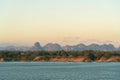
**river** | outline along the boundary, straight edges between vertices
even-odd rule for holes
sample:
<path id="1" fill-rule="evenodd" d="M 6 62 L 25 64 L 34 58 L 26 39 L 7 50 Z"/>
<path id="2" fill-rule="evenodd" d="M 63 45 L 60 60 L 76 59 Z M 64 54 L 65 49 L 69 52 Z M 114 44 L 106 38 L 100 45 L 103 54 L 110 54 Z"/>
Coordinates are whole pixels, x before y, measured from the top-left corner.
<path id="1" fill-rule="evenodd" d="M 68 62 L 1 62 L 0 65 L 0 80 L 120 80 L 120 63 L 115 63 L 113 62 L 109 63 L 105 62 L 99 63 L 94 62 L 86 63 L 69 62 Z"/>

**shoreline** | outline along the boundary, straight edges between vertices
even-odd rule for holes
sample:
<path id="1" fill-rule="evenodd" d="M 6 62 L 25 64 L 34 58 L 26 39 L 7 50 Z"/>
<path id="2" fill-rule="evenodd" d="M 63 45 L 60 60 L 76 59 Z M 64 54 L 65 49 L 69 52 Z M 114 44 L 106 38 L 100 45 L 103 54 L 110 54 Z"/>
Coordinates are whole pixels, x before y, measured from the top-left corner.
<path id="1" fill-rule="evenodd" d="M 90 50 L 86 51 L 53 51 L 55 52 L 47 51 L 24 51 L 26 52 L 18 51 L 0 51 L 0 62 L 120 62 L 120 54 L 119 50 L 118 52 L 113 52 L 97 51 L 93 51 Z"/>

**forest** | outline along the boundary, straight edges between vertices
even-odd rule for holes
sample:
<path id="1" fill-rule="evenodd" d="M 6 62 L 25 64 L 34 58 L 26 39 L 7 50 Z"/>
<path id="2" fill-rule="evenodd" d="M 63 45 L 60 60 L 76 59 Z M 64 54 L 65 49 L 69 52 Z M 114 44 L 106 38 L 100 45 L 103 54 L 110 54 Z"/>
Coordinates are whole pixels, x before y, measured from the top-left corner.
<path id="1" fill-rule="evenodd" d="M 37 62 L 35 61 L 42 62 L 120 62 L 120 51 L 112 51 L 114 52 L 106 51 L 95 51 L 91 50 L 79 51 L 67 51 L 61 50 L 63 51 L 0 51 L 0 61 L 3 62 L 12 62 L 10 61 L 15 62 L 13 61 L 20 62 Z"/>

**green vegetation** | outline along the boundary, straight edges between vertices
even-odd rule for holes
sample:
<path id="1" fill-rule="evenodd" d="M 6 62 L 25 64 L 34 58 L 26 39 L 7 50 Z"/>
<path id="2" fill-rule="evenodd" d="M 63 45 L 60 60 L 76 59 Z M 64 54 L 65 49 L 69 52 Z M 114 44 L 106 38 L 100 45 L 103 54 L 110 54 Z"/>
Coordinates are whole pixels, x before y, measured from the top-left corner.
<path id="1" fill-rule="evenodd" d="M 0 51 L 0 59 L 3 59 L 3 61 L 53 61 L 50 59 L 58 59 L 59 62 L 59 59 L 63 58 L 65 59 L 69 59 L 69 60 L 73 58 L 75 59 L 76 58 L 84 58 L 83 62 L 84 62 L 100 61 L 101 59 L 101 62 L 106 61 L 113 61 L 120 62 L 120 52 L 118 51 L 114 52 L 98 51 L 87 50 L 85 51 Z"/>

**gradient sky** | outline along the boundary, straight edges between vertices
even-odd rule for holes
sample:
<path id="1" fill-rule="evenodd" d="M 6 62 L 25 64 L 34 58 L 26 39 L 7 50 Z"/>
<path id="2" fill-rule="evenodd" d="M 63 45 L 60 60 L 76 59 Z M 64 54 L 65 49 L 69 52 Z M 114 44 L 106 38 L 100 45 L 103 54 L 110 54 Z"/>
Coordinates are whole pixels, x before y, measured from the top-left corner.
<path id="1" fill-rule="evenodd" d="M 86 44 L 93 43 L 112 43 L 116 45 L 120 45 L 120 0 L 0 0 L 0 43 L 12 43 L 23 44 L 32 45 L 34 42 L 39 41 L 43 45 L 50 42 L 59 43 L 63 45 L 68 44 L 86 43 Z"/>

